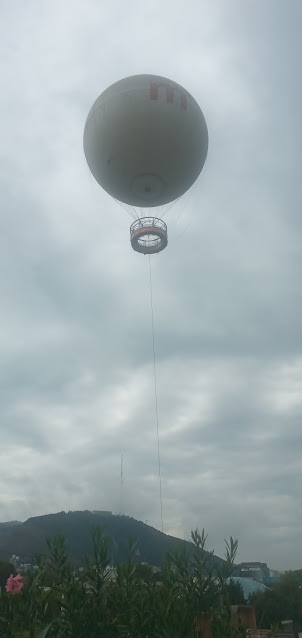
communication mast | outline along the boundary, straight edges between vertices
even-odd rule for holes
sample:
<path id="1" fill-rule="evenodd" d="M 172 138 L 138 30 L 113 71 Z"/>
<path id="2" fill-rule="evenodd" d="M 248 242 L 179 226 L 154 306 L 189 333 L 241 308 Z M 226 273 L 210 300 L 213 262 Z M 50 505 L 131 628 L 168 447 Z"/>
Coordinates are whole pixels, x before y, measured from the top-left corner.
<path id="1" fill-rule="evenodd" d="M 121 456 L 120 476 L 120 503 L 119 514 L 122 515 L 123 515 L 123 490 L 123 453 Z"/>

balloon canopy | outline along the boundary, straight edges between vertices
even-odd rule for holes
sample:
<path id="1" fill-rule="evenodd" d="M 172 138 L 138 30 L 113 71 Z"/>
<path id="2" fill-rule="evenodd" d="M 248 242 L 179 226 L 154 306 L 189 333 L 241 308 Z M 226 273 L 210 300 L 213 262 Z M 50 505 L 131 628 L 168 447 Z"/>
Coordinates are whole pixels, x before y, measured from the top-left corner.
<path id="1" fill-rule="evenodd" d="M 194 183 L 202 170 L 206 159 L 208 147 L 208 131 L 202 111 L 193 97 L 177 83 L 163 77 L 151 75 L 136 75 L 118 81 L 103 92 L 94 103 L 88 115 L 84 132 L 84 150 L 87 162 L 93 175 L 102 188 L 119 201 L 132 206 L 148 208 L 160 206 L 175 200 L 185 193 Z"/>

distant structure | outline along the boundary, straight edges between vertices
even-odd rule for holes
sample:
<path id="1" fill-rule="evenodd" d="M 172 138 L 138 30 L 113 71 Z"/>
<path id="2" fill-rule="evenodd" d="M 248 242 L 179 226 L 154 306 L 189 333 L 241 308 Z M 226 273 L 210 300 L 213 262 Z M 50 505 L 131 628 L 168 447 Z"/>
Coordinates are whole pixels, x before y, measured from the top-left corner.
<path id="1" fill-rule="evenodd" d="M 266 585 L 270 585 L 275 583 L 279 583 L 281 578 L 281 575 L 279 571 L 270 569 L 269 572 L 269 577 L 264 577 L 263 583 Z"/>
<path id="2" fill-rule="evenodd" d="M 257 562 L 243 562 L 238 565 L 238 576 L 245 578 L 251 578 L 256 581 L 263 583 L 265 580 L 270 578 L 270 570 L 267 565 L 267 563 Z"/>
<path id="3" fill-rule="evenodd" d="M 14 554 L 10 557 L 9 562 L 16 567 L 19 565 L 19 561 L 20 559 L 19 555 Z"/>

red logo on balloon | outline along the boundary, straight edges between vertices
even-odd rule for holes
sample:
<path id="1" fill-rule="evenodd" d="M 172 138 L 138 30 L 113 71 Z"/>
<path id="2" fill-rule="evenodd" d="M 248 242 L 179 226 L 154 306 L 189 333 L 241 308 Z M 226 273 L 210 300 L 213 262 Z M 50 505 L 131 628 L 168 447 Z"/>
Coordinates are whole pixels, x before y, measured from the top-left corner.
<path id="1" fill-rule="evenodd" d="M 174 99 L 175 91 L 180 95 L 180 100 L 182 108 L 185 110 L 187 109 L 187 93 L 176 86 L 173 86 L 169 84 L 163 83 L 152 82 L 150 85 L 150 100 L 157 100 L 159 93 L 159 89 L 164 89 L 166 93 L 166 99 L 167 103 L 173 103 Z"/>

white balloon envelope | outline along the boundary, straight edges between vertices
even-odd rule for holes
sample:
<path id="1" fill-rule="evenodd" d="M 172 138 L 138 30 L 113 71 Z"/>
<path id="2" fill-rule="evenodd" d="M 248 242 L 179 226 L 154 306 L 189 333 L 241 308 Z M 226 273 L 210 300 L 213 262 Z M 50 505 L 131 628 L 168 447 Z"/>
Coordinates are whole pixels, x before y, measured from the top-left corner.
<path id="1" fill-rule="evenodd" d="M 177 83 L 163 77 L 152 75 L 136 75 L 118 81 L 103 92 L 94 103 L 88 115 L 84 132 L 84 151 L 88 165 L 93 175 L 102 188 L 114 198 L 130 206 L 149 208 L 161 206 L 179 198 L 193 185 L 203 168 L 208 150 L 208 132 L 204 116 L 199 106 L 193 97 Z"/>

